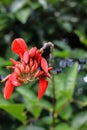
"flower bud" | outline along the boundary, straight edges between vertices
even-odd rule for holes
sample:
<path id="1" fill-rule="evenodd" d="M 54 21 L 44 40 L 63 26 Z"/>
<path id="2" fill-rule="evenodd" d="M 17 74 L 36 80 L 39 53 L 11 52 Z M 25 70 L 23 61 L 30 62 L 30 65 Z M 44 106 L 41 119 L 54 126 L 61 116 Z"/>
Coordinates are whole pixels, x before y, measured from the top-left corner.
<path id="1" fill-rule="evenodd" d="M 14 71 L 16 75 L 20 75 L 20 70 L 16 67 Z"/>
<path id="2" fill-rule="evenodd" d="M 41 61 L 42 54 L 39 54 L 38 59 L 38 65 L 40 65 Z"/>
<path id="3" fill-rule="evenodd" d="M 23 56 L 23 60 L 26 65 L 29 61 L 29 55 L 28 51 L 25 51 L 24 55 Z"/>
<path id="4" fill-rule="evenodd" d="M 38 59 L 39 53 L 40 55 L 40 51 L 39 48 L 36 52 L 35 58 Z"/>
<path id="5" fill-rule="evenodd" d="M 21 73 L 22 71 L 22 74 L 25 70 L 24 66 L 23 65 L 22 63 L 20 66 Z"/>
<path id="6" fill-rule="evenodd" d="M 25 72 L 25 73 L 29 73 L 30 69 L 28 65 L 26 65 Z"/>
<path id="7" fill-rule="evenodd" d="M 30 65 L 29 63 L 30 69 L 33 65 L 33 61 L 30 57 Z"/>
<path id="8" fill-rule="evenodd" d="M 29 55 L 30 57 L 34 57 L 36 53 L 37 48 L 35 47 L 31 48 L 29 51 Z"/>
<path id="9" fill-rule="evenodd" d="M 36 65 L 34 64 L 31 69 L 31 73 L 33 73 L 36 69 Z"/>

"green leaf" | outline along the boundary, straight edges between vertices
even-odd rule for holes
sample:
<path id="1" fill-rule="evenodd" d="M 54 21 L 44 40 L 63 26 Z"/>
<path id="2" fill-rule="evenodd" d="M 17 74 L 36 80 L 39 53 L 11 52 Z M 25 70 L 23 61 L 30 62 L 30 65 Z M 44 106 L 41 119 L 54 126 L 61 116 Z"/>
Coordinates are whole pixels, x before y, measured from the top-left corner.
<path id="1" fill-rule="evenodd" d="M 62 27 L 65 31 L 70 32 L 72 31 L 72 24 L 68 22 L 63 22 L 62 25 Z"/>
<path id="2" fill-rule="evenodd" d="M 87 58 L 87 52 L 81 49 L 74 49 L 76 50 L 72 50 L 70 53 L 70 57 L 73 58 Z"/>
<path id="3" fill-rule="evenodd" d="M 42 1 L 44 0 L 39 0 L 40 5 L 41 4 L 44 9 L 47 9 L 47 1 L 46 0 Z"/>
<path id="4" fill-rule="evenodd" d="M 54 130 L 77 130 L 75 129 L 74 129 L 67 124 L 65 123 L 60 123 L 60 124 L 56 126 Z"/>
<path id="5" fill-rule="evenodd" d="M 30 113 L 31 112 L 35 118 L 38 118 L 39 117 L 42 110 L 43 109 L 39 106 L 39 102 L 35 99 L 36 100 L 32 99 L 34 100 L 30 100 L 24 97 L 24 102 L 27 109 L 27 111 L 28 109 Z"/>
<path id="6" fill-rule="evenodd" d="M 47 125 L 51 125 L 53 122 L 52 115 L 51 117 L 49 116 L 45 117 L 47 116 L 43 117 L 40 121 L 40 123 Z"/>
<path id="7" fill-rule="evenodd" d="M 81 112 L 77 114 L 77 115 L 73 117 L 72 126 L 73 127 L 77 129 L 80 129 L 78 128 L 82 127 L 82 124 L 83 126 L 86 122 L 87 124 L 87 111 L 83 112 Z"/>
<path id="8" fill-rule="evenodd" d="M 84 28 L 80 28 L 77 30 L 75 30 L 76 35 L 78 36 L 82 44 L 86 45 L 87 47 L 87 37 L 84 30 L 82 29 Z"/>
<path id="9" fill-rule="evenodd" d="M 64 107 L 59 114 L 61 118 L 65 120 L 69 120 L 71 118 L 72 114 L 72 107 L 69 105 L 68 105 L 64 106 Z"/>
<path id="10" fill-rule="evenodd" d="M 55 110 L 57 112 L 62 110 L 60 109 L 68 103 L 66 102 L 69 102 L 67 97 L 64 96 L 60 98 L 59 99 L 56 103 Z"/>
<path id="11" fill-rule="evenodd" d="M 66 71 L 58 75 L 54 75 L 55 77 L 54 76 L 55 80 L 54 78 L 55 82 L 55 94 L 57 99 L 60 97 L 64 96 L 68 98 L 69 99 L 71 99 L 73 95 L 74 90 L 76 81 L 78 70 L 78 64 L 76 63 L 71 67 L 66 69 Z M 52 97 L 52 88 L 51 84 L 52 86 L 52 81 L 49 81 L 49 85 L 46 93 L 47 95 Z"/>
<path id="12" fill-rule="evenodd" d="M 54 43 L 54 44 L 61 49 L 69 51 L 70 49 L 69 45 L 67 44 L 68 43 L 62 40 L 60 41 L 61 40 L 56 40 L 52 42 Z"/>
<path id="13" fill-rule="evenodd" d="M 10 103 L 10 101 L 4 99 L 2 95 L 0 93 L 0 106 L 5 105 L 11 104 Z"/>
<path id="14" fill-rule="evenodd" d="M 65 58 L 69 57 L 70 53 L 69 51 L 63 50 L 65 51 L 60 51 L 56 49 L 54 49 L 54 56 L 56 57 Z"/>
<path id="15" fill-rule="evenodd" d="M 0 31 L 6 28 L 7 26 L 7 20 L 8 22 L 6 15 L 0 14 Z"/>
<path id="16" fill-rule="evenodd" d="M 30 86 L 34 83 L 29 83 L 26 85 L 22 85 L 21 87 L 17 87 L 16 90 L 21 94 L 23 94 L 21 95 L 28 99 L 32 101 L 35 99 L 37 99 L 36 95 L 35 94 L 31 89 L 30 91 Z"/>
<path id="17" fill-rule="evenodd" d="M 9 114 L 23 123 L 24 123 L 26 119 L 26 115 L 23 114 L 24 110 L 25 106 L 24 108 L 24 104 L 13 104 L 12 101 L 8 100 L 10 101 L 4 99 L 2 95 L 0 93 L 0 109 L 2 109 L 9 113 Z"/>
<path id="18" fill-rule="evenodd" d="M 24 103 L 26 107 L 35 117 L 36 118 L 38 118 L 41 112 L 42 108 L 40 107 L 40 103 L 33 91 L 30 90 L 28 85 L 30 84 L 26 85 L 26 89 L 25 86 L 23 86 L 19 88 L 17 88 L 17 91 L 22 94 L 22 95 L 24 98 Z"/>
<path id="19" fill-rule="evenodd" d="M 48 2 L 52 4 L 55 4 L 61 1 L 59 0 L 48 0 Z"/>
<path id="20" fill-rule="evenodd" d="M 7 66 L 11 65 L 11 62 L 7 60 L 3 59 L 5 58 L 0 57 L 0 67 L 6 66 L 9 65 Z"/>
<path id="21" fill-rule="evenodd" d="M 20 11 L 16 12 L 16 16 L 19 21 L 24 24 L 25 24 L 29 17 L 30 13 L 30 9 L 28 8 L 24 8 L 26 9 L 18 10 Z"/>
<path id="22" fill-rule="evenodd" d="M 46 129 L 36 126 L 22 126 L 17 129 L 18 130 L 44 130 Z"/>
<path id="23" fill-rule="evenodd" d="M 22 104 L 7 104 L 3 105 L 0 105 L 0 109 L 1 108 L 10 114 L 17 119 L 23 123 L 24 123 L 26 119 L 26 115 L 23 114 L 24 109 L 24 105 Z"/>
<path id="24" fill-rule="evenodd" d="M 8 46 L 8 48 L 7 48 L 5 57 L 8 59 L 11 57 L 12 58 L 17 59 L 18 57 L 19 56 L 13 53 L 15 52 L 12 52 L 11 47 L 12 46 Z"/>
<path id="25" fill-rule="evenodd" d="M 67 72 L 63 73 L 63 75 L 60 75 L 59 80 L 58 78 L 59 82 L 61 81 L 62 82 L 60 78 L 62 77 L 60 76 L 63 76 L 63 86 L 59 86 L 64 88 L 59 88 L 61 89 L 59 90 L 66 96 L 71 99 L 73 95 L 74 90 L 76 81 L 78 70 L 78 65 L 76 62 L 71 68 L 67 69 Z M 63 89 L 63 91 L 61 90 Z"/>
<path id="26" fill-rule="evenodd" d="M 10 0 L 3 0 L 3 3 L 6 5 L 10 5 L 12 1 Z"/>
<path id="27" fill-rule="evenodd" d="M 16 0 L 14 1 L 13 1 L 10 7 L 10 8 L 12 12 L 17 12 L 19 9 L 24 8 L 22 7 L 26 4 L 27 0 L 21 0 L 21 3 L 20 0 Z"/>
<path id="28" fill-rule="evenodd" d="M 42 98 L 39 102 L 40 107 L 49 111 L 52 111 L 52 104 L 48 101 Z"/>
<path id="29" fill-rule="evenodd" d="M 80 130 L 87 130 L 87 121 L 85 124 L 81 126 Z"/>
<path id="30" fill-rule="evenodd" d="M 24 99 L 24 103 L 26 107 L 35 117 L 36 118 L 38 118 L 39 117 L 42 110 L 43 109 L 47 109 L 45 110 L 51 111 L 52 110 L 52 106 L 51 103 L 46 100 L 43 99 L 39 100 L 33 91 L 34 90 L 30 90 L 31 83 L 27 84 L 29 85 L 22 86 L 16 89 L 21 95 L 22 93 L 22 95 Z M 37 85 L 36 86 L 37 88 Z"/>

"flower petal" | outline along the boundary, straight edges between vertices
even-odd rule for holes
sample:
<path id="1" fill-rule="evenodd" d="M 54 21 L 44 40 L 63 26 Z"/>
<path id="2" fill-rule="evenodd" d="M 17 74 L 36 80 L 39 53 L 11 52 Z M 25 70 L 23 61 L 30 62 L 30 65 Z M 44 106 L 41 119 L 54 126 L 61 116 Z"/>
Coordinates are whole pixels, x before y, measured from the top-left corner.
<path id="1" fill-rule="evenodd" d="M 39 54 L 41 54 L 39 49 L 37 49 L 36 52 L 35 58 L 38 59 Z"/>
<path id="2" fill-rule="evenodd" d="M 21 86 L 21 83 L 16 80 L 14 80 L 13 79 L 12 84 L 14 84 L 14 86 Z"/>
<path id="3" fill-rule="evenodd" d="M 34 57 L 37 49 L 38 48 L 34 47 L 29 50 L 29 55 L 30 57 Z"/>
<path id="4" fill-rule="evenodd" d="M 25 42 L 22 38 L 16 38 L 12 43 L 12 51 L 19 55 L 21 56 L 19 57 L 22 57 L 24 53 L 24 52 L 28 50 L 28 48 Z"/>
<path id="5" fill-rule="evenodd" d="M 41 62 L 42 54 L 39 54 L 38 59 L 38 66 Z"/>
<path id="6" fill-rule="evenodd" d="M 26 65 L 29 61 L 29 55 L 28 51 L 25 51 L 23 56 L 23 60 Z"/>
<path id="7" fill-rule="evenodd" d="M 48 64 L 45 58 L 42 57 L 41 60 L 41 66 L 45 73 L 48 73 Z"/>
<path id="8" fill-rule="evenodd" d="M 38 99 L 41 99 L 44 94 L 46 90 L 48 85 L 48 81 L 46 80 L 42 77 L 41 77 L 39 81 L 38 92 Z"/>
<path id="9" fill-rule="evenodd" d="M 48 71 L 53 70 L 53 67 L 49 67 L 48 70 Z"/>
<path id="10" fill-rule="evenodd" d="M 12 58 L 10 58 L 10 60 L 14 66 L 15 65 L 19 62 L 17 61 Z"/>
<path id="11" fill-rule="evenodd" d="M 20 86 L 21 84 L 16 78 L 16 73 L 15 72 L 11 75 L 10 79 L 11 83 L 15 86 Z"/>
<path id="12" fill-rule="evenodd" d="M 7 81 L 5 85 L 4 92 L 4 97 L 6 100 L 9 99 L 12 94 L 14 87 L 14 85 L 10 82 L 12 81 L 8 80 Z"/>
<path id="13" fill-rule="evenodd" d="M 10 77 L 10 79 L 11 83 L 15 86 L 20 86 L 22 84 L 16 79 L 16 75 L 17 76 L 15 72 L 13 72 Z"/>

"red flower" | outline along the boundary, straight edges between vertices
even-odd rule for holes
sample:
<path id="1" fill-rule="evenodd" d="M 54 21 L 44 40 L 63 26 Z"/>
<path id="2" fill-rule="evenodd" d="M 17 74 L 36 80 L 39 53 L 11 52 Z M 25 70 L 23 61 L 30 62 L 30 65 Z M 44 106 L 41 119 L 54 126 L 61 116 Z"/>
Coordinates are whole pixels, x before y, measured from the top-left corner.
<path id="1" fill-rule="evenodd" d="M 8 67 L 12 69 L 13 69 L 13 73 L 7 76 L 4 80 L 6 80 L 6 82 L 4 90 L 4 97 L 5 99 L 9 99 L 12 94 L 13 90 L 14 90 L 14 86 L 21 86 L 22 83 L 27 84 L 28 82 L 32 82 L 33 81 L 37 78 L 39 78 L 38 95 L 39 100 L 44 94 L 46 90 L 48 85 L 48 81 L 44 78 L 49 77 L 50 77 L 50 75 L 48 71 L 49 71 L 53 68 L 52 67 L 48 67 L 48 64 L 46 60 L 42 55 L 41 51 L 35 47 L 34 47 L 29 50 L 28 49 L 28 48 L 24 40 L 20 38 L 18 38 L 14 40 L 12 44 L 12 51 L 19 55 L 21 60 L 20 62 L 18 61 L 13 60 L 15 59 L 10 59 L 13 64 L 13 66 Z"/>

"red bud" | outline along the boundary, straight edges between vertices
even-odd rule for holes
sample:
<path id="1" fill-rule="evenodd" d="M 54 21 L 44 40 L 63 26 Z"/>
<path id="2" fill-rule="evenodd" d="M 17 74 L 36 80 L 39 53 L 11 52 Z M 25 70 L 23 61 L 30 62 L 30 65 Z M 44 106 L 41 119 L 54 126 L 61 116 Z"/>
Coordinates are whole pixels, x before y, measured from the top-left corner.
<path id="1" fill-rule="evenodd" d="M 34 47 L 29 50 L 29 55 L 30 57 L 34 57 L 37 49 L 38 48 Z"/>
<path id="2" fill-rule="evenodd" d="M 45 58 L 42 57 L 41 60 L 41 66 L 45 73 L 48 73 L 48 64 Z"/>

